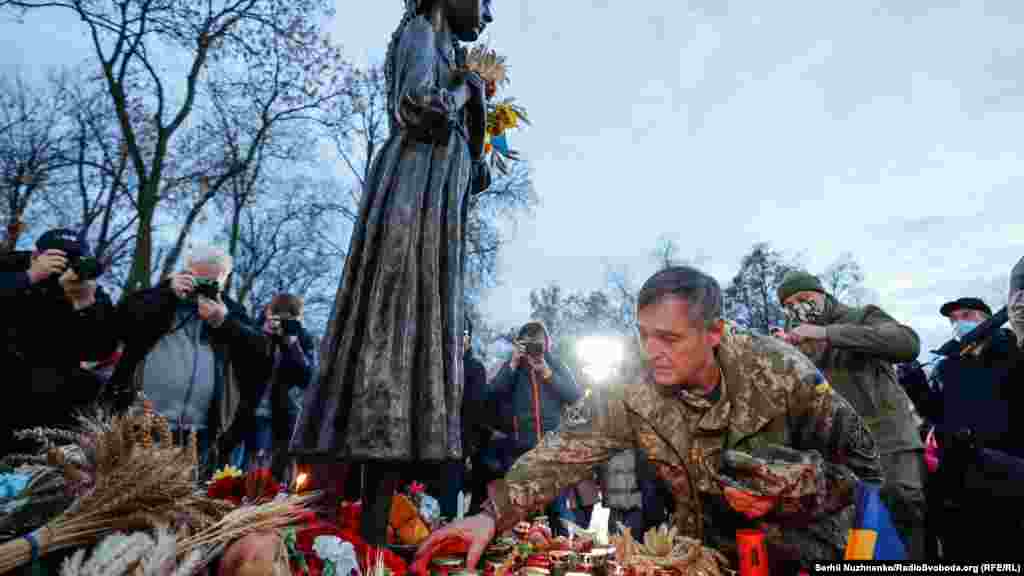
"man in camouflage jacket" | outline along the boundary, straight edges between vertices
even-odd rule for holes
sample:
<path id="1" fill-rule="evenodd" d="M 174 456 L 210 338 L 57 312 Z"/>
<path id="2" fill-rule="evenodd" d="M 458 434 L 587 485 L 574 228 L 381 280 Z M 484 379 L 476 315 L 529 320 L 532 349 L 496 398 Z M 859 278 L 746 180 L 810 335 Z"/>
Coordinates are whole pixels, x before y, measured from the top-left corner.
<path id="1" fill-rule="evenodd" d="M 666 268 L 648 280 L 637 299 L 640 337 L 648 358 L 649 376 L 641 381 L 610 390 L 606 407 L 587 426 L 566 427 L 523 456 L 503 480 L 492 483 L 484 513 L 437 532 L 420 547 L 419 567 L 447 535 L 460 535 L 471 540 L 468 564 L 474 566 L 487 542 L 555 497 L 560 490 L 581 480 L 618 450 L 641 447 L 671 488 L 675 502 L 675 521 L 681 532 L 735 557 L 735 530 L 757 526 L 766 530 L 772 573 L 789 573 L 795 566 L 839 559 L 853 518 L 853 495 L 857 480 L 881 481 L 881 469 L 873 438 L 850 405 L 832 390 L 827 381 L 803 354 L 782 341 L 742 331 L 721 321 L 721 292 L 716 280 L 691 267 Z"/>
<path id="2" fill-rule="evenodd" d="M 899 382 L 893 363 L 913 361 L 920 352 L 919 336 L 911 328 L 898 322 L 877 306 L 848 307 L 829 294 L 816 277 L 804 271 L 794 270 L 785 276 L 778 289 L 778 297 L 787 314 L 787 331 L 782 337 L 808 355 L 842 397 L 850 403 L 865 422 L 878 444 L 885 480 L 881 494 L 908 548 L 910 560 L 923 560 L 925 555 L 925 507 L 924 484 L 926 473 L 923 444 L 911 400 Z"/>

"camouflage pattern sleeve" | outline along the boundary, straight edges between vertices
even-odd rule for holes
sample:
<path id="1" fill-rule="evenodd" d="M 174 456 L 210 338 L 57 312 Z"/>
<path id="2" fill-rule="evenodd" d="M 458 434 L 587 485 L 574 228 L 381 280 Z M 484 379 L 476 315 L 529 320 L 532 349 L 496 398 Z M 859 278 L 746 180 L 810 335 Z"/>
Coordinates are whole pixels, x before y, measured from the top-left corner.
<path id="1" fill-rule="evenodd" d="M 544 441 L 518 459 L 505 478 L 492 483 L 489 488 L 490 499 L 484 504 L 484 511 L 495 518 L 497 534 L 507 530 L 531 513 L 540 511 L 563 490 L 585 479 L 592 479 L 593 467 L 605 463 L 615 452 L 633 447 L 631 428 L 621 390 L 609 391 L 608 397 L 590 422 L 576 425 L 564 425 L 559 431 L 545 436 Z"/>
<path id="2" fill-rule="evenodd" d="M 826 327 L 827 340 L 833 347 L 852 349 L 878 356 L 892 362 L 911 362 L 920 354 L 920 339 L 913 329 L 898 322 L 878 307 L 870 306 L 865 309 L 866 313 L 862 322 L 857 324 L 844 323 L 832 324 Z"/>
<path id="3" fill-rule="evenodd" d="M 857 481 L 881 482 L 883 478 L 879 455 L 875 441 L 864 423 L 852 406 L 835 391 L 824 377 L 808 359 L 802 357 L 793 359 L 798 382 L 792 390 L 789 399 L 791 424 L 795 447 L 800 450 L 816 450 L 822 455 L 827 497 L 824 506 L 830 510 L 837 510 L 853 501 Z"/>

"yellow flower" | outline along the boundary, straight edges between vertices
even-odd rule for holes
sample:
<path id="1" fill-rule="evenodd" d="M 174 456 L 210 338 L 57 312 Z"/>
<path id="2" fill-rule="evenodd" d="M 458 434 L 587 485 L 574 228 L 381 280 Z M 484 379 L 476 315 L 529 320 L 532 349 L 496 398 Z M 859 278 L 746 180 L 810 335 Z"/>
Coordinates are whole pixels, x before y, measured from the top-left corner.
<path id="1" fill-rule="evenodd" d="M 506 104 L 499 104 L 496 108 L 495 113 L 498 125 L 502 127 L 502 131 L 512 128 L 517 128 L 519 119 L 517 112 L 510 106 Z"/>
<path id="2" fill-rule="evenodd" d="M 243 476 L 242 471 L 234 466 L 228 465 L 223 468 L 215 473 L 212 480 L 217 481 L 226 478 L 239 477 Z"/>

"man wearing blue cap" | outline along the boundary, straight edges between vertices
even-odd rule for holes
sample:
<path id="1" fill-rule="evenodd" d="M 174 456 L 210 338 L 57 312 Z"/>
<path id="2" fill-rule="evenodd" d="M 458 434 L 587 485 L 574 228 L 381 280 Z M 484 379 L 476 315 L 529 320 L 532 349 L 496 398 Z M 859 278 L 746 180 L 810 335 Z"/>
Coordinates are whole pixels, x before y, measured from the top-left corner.
<path id="1" fill-rule="evenodd" d="M 84 408 L 98 396 L 100 382 L 95 376 L 81 368 L 82 361 L 102 361 L 115 351 L 117 344 L 111 300 L 96 283 L 99 269 L 86 241 L 76 232 L 66 229 L 53 229 L 39 236 L 34 252 L 13 254 L 0 274 L 0 300 L 3 304 L 6 331 L 1 334 L 5 344 L 0 345 L 6 384 L 24 400 L 0 403 L 0 455 L 36 448 L 13 440 L 13 431 L 38 426 L 66 426 L 74 423 L 75 410 Z"/>

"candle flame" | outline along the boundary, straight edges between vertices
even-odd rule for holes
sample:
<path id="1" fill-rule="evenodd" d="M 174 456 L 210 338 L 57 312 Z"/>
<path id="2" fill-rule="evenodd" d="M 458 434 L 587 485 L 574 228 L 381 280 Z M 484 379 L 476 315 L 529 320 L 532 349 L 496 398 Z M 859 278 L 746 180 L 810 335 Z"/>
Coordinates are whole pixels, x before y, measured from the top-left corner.
<path id="1" fill-rule="evenodd" d="M 302 488 L 305 484 L 307 480 L 308 476 L 306 473 L 300 473 L 296 478 L 295 484 L 297 490 Z"/>

